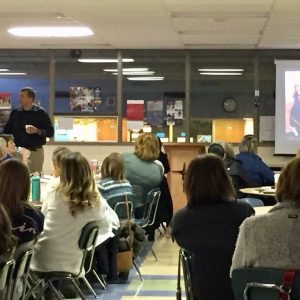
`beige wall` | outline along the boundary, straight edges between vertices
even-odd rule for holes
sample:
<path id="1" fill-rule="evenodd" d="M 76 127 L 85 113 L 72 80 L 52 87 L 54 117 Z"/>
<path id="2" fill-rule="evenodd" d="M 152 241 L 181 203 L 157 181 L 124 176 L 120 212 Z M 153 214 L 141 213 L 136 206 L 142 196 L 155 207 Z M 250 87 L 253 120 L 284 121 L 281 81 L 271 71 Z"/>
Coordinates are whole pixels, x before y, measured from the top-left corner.
<path id="1" fill-rule="evenodd" d="M 69 145 L 71 146 L 65 145 L 74 151 L 79 151 L 83 153 L 88 159 L 96 159 L 101 161 L 108 155 L 112 152 L 117 152 L 121 153 L 128 152 L 132 152 L 135 147 L 128 145 L 98 145 L 100 146 L 94 145 Z M 274 152 L 274 147 L 260 147 L 258 153 L 268 165 L 273 166 L 284 166 L 290 159 L 289 157 L 279 156 L 273 156 Z M 43 170 L 45 174 L 50 174 L 51 170 L 51 159 L 53 150 L 58 146 L 56 145 L 45 145 L 45 161 Z M 234 147 L 235 153 L 239 153 L 237 147 Z"/>

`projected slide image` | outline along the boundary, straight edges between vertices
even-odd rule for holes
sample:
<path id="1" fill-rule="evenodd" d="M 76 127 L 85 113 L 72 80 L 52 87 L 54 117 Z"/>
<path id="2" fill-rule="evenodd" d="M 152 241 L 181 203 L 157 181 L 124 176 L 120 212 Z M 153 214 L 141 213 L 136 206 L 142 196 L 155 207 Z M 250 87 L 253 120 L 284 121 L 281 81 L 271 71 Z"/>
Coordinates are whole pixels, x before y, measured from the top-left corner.
<path id="1" fill-rule="evenodd" d="M 285 132 L 289 139 L 300 139 L 300 71 L 286 71 L 285 74 Z"/>

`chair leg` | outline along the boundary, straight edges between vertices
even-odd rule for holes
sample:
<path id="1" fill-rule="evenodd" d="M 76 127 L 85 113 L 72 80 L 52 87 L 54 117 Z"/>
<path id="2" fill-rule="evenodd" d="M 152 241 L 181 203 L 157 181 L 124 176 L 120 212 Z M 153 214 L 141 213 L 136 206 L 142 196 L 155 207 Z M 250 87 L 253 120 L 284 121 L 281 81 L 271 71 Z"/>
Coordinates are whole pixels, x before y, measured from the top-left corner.
<path id="1" fill-rule="evenodd" d="M 136 263 L 134 259 L 133 262 L 134 266 L 138 273 L 141 281 L 144 281 L 144 279 L 137 264 Z"/>
<path id="2" fill-rule="evenodd" d="M 76 290 L 80 296 L 80 297 L 82 300 L 86 300 L 86 298 L 82 291 L 74 279 L 71 279 L 71 281 Z"/>
<path id="3" fill-rule="evenodd" d="M 151 248 L 150 250 L 156 261 L 158 261 L 156 254 L 152 247 Z"/>
<path id="4" fill-rule="evenodd" d="M 161 225 L 167 238 L 169 238 L 170 237 L 166 226 L 162 223 L 161 224 Z"/>
<path id="5" fill-rule="evenodd" d="M 103 288 L 105 291 L 106 287 L 106 283 L 102 275 L 100 276 L 97 274 L 95 270 L 92 270 L 93 275 L 95 276 L 97 280 Z"/>
<path id="6" fill-rule="evenodd" d="M 32 296 L 34 295 L 34 299 L 38 299 L 38 297 L 41 297 L 45 292 L 48 287 L 47 283 L 45 283 L 45 284 L 38 293 L 37 295 L 34 294 L 37 289 L 39 288 L 40 284 L 44 282 L 44 279 L 38 279 L 34 284 L 29 290 L 27 294 L 26 294 L 24 299 L 27 300 Z"/>
<path id="7" fill-rule="evenodd" d="M 64 300 L 64 296 L 63 298 L 58 291 L 50 280 L 48 280 L 48 282 L 50 290 L 52 290 L 55 295 L 56 296 L 58 300 Z"/>
<path id="8" fill-rule="evenodd" d="M 81 276 L 81 278 L 84 282 L 90 291 L 91 291 L 95 298 L 98 298 L 98 296 L 87 279 L 86 278 L 84 275 L 82 278 Z"/>

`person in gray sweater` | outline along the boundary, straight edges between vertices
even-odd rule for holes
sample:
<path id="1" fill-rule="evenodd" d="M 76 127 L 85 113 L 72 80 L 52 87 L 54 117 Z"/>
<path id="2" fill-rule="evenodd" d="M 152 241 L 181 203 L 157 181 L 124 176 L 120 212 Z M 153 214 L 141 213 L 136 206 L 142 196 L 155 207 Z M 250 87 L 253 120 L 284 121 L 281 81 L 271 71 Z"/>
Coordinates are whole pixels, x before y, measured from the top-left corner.
<path id="1" fill-rule="evenodd" d="M 300 173 L 300 157 L 295 157 L 282 171 L 277 185 L 276 196 L 279 203 L 272 208 L 268 213 L 251 218 L 245 220 L 241 226 L 233 258 L 231 270 L 243 267 L 260 267 L 273 268 L 285 270 L 291 269 L 300 270 L 300 242 L 299 238 L 300 234 L 300 187 L 299 183 Z"/>
<path id="2" fill-rule="evenodd" d="M 240 224 L 248 217 L 255 213 L 253 208 L 246 203 L 239 202 L 235 200 L 235 194 L 233 186 L 222 159 L 213 154 L 208 154 L 197 158 L 192 161 L 189 166 L 185 177 L 184 186 L 185 192 L 187 196 L 187 206 L 182 208 L 176 213 L 171 222 L 172 235 L 179 246 L 194 254 L 194 265 L 192 277 L 194 300 L 204 299 L 215 300 L 234 300 L 229 273 L 233 254 Z"/>

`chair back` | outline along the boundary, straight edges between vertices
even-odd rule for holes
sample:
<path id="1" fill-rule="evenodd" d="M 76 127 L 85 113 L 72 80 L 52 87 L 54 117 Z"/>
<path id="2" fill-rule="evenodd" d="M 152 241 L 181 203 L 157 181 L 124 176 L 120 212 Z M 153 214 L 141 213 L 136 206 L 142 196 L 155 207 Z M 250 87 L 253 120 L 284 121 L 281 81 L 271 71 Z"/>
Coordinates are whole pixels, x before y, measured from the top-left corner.
<path id="1" fill-rule="evenodd" d="M 85 269 L 85 273 L 87 273 L 91 270 L 93 261 L 96 244 L 100 228 L 99 223 L 98 221 L 94 221 L 86 224 L 83 228 L 81 232 L 81 235 L 78 244 L 79 248 L 83 251 L 83 256 L 79 273 L 80 275 L 83 270 L 83 268 Z"/>
<path id="2" fill-rule="evenodd" d="M 12 278 L 14 270 L 15 262 L 14 258 L 10 260 L 2 261 L 0 263 L 0 299 L 10 300 L 11 296 Z"/>
<path id="3" fill-rule="evenodd" d="M 286 299 L 296 300 L 300 299 L 300 272 L 296 273 L 291 289 L 290 294 L 288 292 L 289 289 L 285 289 L 282 287 L 284 280 L 284 276 L 287 271 L 282 270 L 266 268 L 241 268 L 232 271 L 232 283 L 234 295 L 236 300 L 277 300 L 281 299 L 280 296 L 280 292 L 286 294 Z"/>
<path id="4" fill-rule="evenodd" d="M 126 201 L 122 201 L 115 204 L 114 210 L 118 216 L 119 220 L 123 220 L 127 219 L 127 216 L 131 220 L 133 217 L 133 205 L 131 201 L 127 201 L 129 210 L 129 217 L 127 214 Z"/>
<path id="5" fill-rule="evenodd" d="M 150 226 L 154 224 L 156 217 L 157 209 L 159 201 L 161 194 L 161 192 L 159 188 L 155 188 L 148 192 L 146 200 L 143 217 L 143 220 L 142 227 Z"/>
<path id="6" fill-rule="evenodd" d="M 183 273 L 184 282 L 185 286 L 185 290 L 186 300 L 194 300 L 193 287 L 192 283 L 192 279 L 194 267 L 194 255 L 188 251 L 182 248 L 179 251 L 180 259 L 182 267 Z"/>
<path id="7" fill-rule="evenodd" d="M 261 200 L 260 199 L 247 197 L 248 198 L 244 198 L 238 199 L 238 201 L 250 204 L 253 207 L 260 207 L 264 206 L 264 202 Z"/>
<path id="8" fill-rule="evenodd" d="M 25 294 L 26 286 L 26 285 L 28 278 L 30 267 L 30 265 L 33 253 L 32 249 L 35 242 L 34 240 L 32 241 L 20 244 L 17 248 L 14 254 L 15 264 L 15 266 L 13 276 L 14 281 L 13 283 L 11 296 L 11 300 L 16 299 L 15 293 L 16 295 L 18 282 L 22 277 L 24 285 L 23 286 L 23 290 L 21 299 L 23 299 Z"/>
<path id="9" fill-rule="evenodd" d="M 144 191 L 143 187 L 136 185 L 132 185 L 132 188 L 133 194 L 135 198 L 135 202 L 138 204 L 139 204 L 143 203 L 143 199 Z"/>

